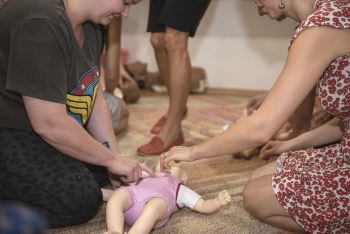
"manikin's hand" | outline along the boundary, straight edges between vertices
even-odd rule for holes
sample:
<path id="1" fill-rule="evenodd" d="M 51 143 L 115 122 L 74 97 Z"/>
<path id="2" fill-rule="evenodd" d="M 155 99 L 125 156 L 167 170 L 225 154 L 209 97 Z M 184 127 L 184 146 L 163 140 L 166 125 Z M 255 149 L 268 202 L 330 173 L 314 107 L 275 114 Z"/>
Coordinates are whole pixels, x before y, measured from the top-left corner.
<path id="1" fill-rule="evenodd" d="M 259 157 L 263 159 L 268 159 L 273 156 L 278 155 L 279 155 L 284 152 L 288 152 L 294 150 L 296 150 L 291 143 L 291 141 L 270 141 L 261 149 Z"/>
<path id="2" fill-rule="evenodd" d="M 218 194 L 217 199 L 222 206 L 225 206 L 229 204 L 230 201 L 231 203 L 231 195 L 225 190 L 222 191 Z"/>
<path id="3" fill-rule="evenodd" d="M 247 116 L 251 115 L 255 111 L 259 108 L 265 99 L 267 95 L 267 93 L 265 93 L 255 96 L 249 101 L 244 110 L 245 113 L 243 113 Z"/>
<path id="4" fill-rule="evenodd" d="M 146 165 L 141 163 L 137 160 L 133 158 L 124 156 L 116 156 L 107 168 L 110 173 L 116 175 L 121 175 L 121 177 L 122 181 L 127 183 L 134 182 L 138 181 L 141 177 L 142 175 L 142 171 L 144 171 L 150 175 L 150 176 L 154 177 L 156 176 L 152 170 L 147 166 Z"/>
<path id="5" fill-rule="evenodd" d="M 194 147 L 190 147 L 178 146 L 176 147 L 174 147 L 168 151 L 163 153 L 160 157 L 161 157 L 161 168 L 165 170 L 169 170 L 171 167 L 171 163 L 173 162 L 186 161 L 186 162 L 193 161 L 194 159 L 193 151 Z"/>

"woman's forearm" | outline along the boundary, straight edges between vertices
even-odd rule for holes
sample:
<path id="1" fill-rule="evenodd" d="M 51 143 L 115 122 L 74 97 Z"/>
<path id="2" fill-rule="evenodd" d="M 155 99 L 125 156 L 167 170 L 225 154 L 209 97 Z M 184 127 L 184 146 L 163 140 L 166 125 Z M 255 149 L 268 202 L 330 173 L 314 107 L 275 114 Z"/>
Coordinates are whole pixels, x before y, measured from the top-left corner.
<path id="1" fill-rule="evenodd" d="M 109 165 L 114 161 L 115 155 L 100 143 L 90 136 L 88 132 L 73 118 L 67 113 L 65 105 L 37 99 L 29 97 L 23 97 L 27 112 L 34 131 L 38 134 L 48 143 L 62 153 L 85 162 L 103 166 Z"/>
<path id="2" fill-rule="evenodd" d="M 65 117 L 67 118 L 62 118 L 54 124 L 48 124 L 47 130 L 39 133 L 43 139 L 59 151 L 65 154 L 82 161 L 93 164 L 104 166 L 110 165 L 110 162 L 114 160 L 115 156 L 113 153 L 104 146 L 89 135 L 87 131 L 80 126 L 74 119 L 69 116 Z"/>
<path id="3" fill-rule="evenodd" d="M 96 100 L 90 117 L 87 125 L 87 129 L 92 136 L 99 142 L 108 142 L 110 150 L 115 153 L 119 153 L 119 149 L 115 135 L 110 112 L 105 101 L 101 88 L 99 89 L 96 96 Z"/>
<path id="4" fill-rule="evenodd" d="M 307 132 L 295 138 L 290 140 L 293 145 L 298 146 L 299 149 L 304 149 L 308 147 L 315 147 L 331 143 L 338 141 L 342 138 L 343 134 L 342 130 L 341 129 L 338 124 L 338 120 L 337 119 L 333 119 L 331 120 L 325 124 L 313 130 Z"/>
<path id="5" fill-rule="evenodd" d="M 193 157 L 195 160 L 197 159 L 210 157 L 232 153 L 237 153 L 249 148 L 256 147 L 267 142 L 272 134 L 263 130 L 265 129 L 260 123 L 260 121 L 255 121 L 255 118 L 249 117 L 247 119 L 243 119 L 238 123 L 232 126 L 228 131 L 198 145 L 193 148 Z"/>

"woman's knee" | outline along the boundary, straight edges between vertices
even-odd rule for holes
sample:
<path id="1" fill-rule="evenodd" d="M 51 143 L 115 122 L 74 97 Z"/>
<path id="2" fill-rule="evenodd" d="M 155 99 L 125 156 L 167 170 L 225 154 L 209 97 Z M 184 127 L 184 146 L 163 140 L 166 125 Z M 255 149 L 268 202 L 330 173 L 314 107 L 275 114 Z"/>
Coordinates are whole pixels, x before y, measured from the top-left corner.
<path id="1" fill-rule="evenodd" d="M 257 190 L 255 186 L 255 182 L 256 181 L 252 180 L 248 182 L 244 188 L 243 195 L 243 203 L 244 207 L 252 216 L 256 217 L 256 213 L 258 209 L 258 205 L 256 202 Z"/>
<path id="2" fill-rule="evenodd" d="M 65 197 L 64 200 L 57 201 L 57 205 L 55 210 L 50 210 L 50 207 L 48 207 L 47 219 L 50 227 L 63 227 L 75 225 L 84 223 L 95 217 L 99 209 L 102 202 L 102 193 L 100 189 L 97 185 L 95 189 L 89 189 L 81 193 L 71 194 Z M 61 197 L 56 199 L 63 198 Z"/>
<path id="3" fill-rule="evenodd" d="M 255 179 L 248 182 L 244 189 L 243 196 L 243 200 L 245 209 L 253 216 L 261 220 L 263 220 L 277 214 L 287 215 L 286 211 L 282 208 L 277 199 L 273 191 L 272 186 L 272 173 L 267 175 L 261 176 Z"/>
<path id="4" fill-rule="evenodd" d="M 253 216 L 259 219 L 262 219 L 269 216 L 271 212 L 270 211 L 269 202 L 270 204 L 270 196 L 274 196 L 272 190 L 271 179 L 272 175 L 264 175 L 266 176 L 259 177 L 255 179 L 248 182 L 244 189 L 243 194 L 243 201 L 245 209 Z"/>
<path id="5" fill-rule="evenodd" d="M 250 178 L 250 180 L 253 180 L 260 177 L 267 175 L 273 174 L 277 172 L 277 169 L 276 162 L 272 162 L 272 163 L 267 164 L 255 170 L 252 174 Z"/>

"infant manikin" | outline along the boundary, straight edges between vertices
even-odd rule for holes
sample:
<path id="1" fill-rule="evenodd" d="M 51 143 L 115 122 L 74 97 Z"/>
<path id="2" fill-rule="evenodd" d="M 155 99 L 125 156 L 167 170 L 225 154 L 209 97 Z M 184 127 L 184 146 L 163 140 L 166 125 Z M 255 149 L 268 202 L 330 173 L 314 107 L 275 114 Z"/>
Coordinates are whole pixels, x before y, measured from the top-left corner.
<path id="1" fill-rule="evenodd" d="M 220 192 L 216 198 L 205 200 L 197 193 L 183 184 L 187 184 L 188 176 L 184 171 L 178 167 L 172 167 L 170 173 L 160 172 L 156 173 L 157 177 L 151 177 L 146 174 L 144 174 L 142 179 L 135 184 L 128 186 L 123 186 L 114 192 L 110 197 L 107 204 L 107 225 L 109 233 L 124 233 L 124 221 L 130 228 L 129 233 L 148 233 L 153 229 L 159 228 L 165 225 L 173 213 L 184 207 L 187 207 L 201 213 L 211 213 L 216 211 L 223 206 L 227 205 L 231 200 L 231 196 L 224 190 Z M 111 194 L 111 192 L 103 189 L 103 195 Z"/>

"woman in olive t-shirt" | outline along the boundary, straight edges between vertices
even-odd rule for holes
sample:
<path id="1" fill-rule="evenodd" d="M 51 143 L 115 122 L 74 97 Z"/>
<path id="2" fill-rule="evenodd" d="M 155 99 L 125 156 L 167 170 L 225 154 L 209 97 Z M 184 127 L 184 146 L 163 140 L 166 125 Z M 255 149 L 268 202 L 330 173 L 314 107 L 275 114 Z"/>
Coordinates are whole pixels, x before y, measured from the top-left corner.
<path id="1" fill-rule="evenodd" d="M 50 227 L 61 227 L 85 222 L 95 215 L 102 199 L 100 187 L 109 181 L 106 174 L 124 176 L 126 181 L 137 181 L 141 176 L 141 171 L 145 170 L 152 174 L 151 170 L 131 157 L 122 157 L 119 152 L 110 117 L 99 86 L 98 78 L 99 74 L 98 63 L 102 42 L 99 24 L 106 25 L 115 17 L 128 15 L 129 5 L 137 2 L 129 0 L 11 0 L 1 7 L 0 15 L 0 27 L 0 197 L 4 199 L 19 200 L 30 204 L 42 211 L 46 216 Z"/>

